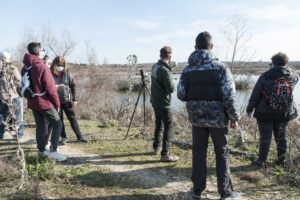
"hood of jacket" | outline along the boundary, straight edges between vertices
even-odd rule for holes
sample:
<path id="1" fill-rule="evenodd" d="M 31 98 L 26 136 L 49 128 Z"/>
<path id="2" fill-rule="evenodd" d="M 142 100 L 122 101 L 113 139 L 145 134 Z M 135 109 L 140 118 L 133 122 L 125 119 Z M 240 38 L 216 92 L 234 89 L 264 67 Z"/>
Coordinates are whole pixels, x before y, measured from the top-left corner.
<path id="1" fill-rule="evenodd" d="M 218 60 L 218 58 L 214 55 L 212 51 L 208 50 L 200 49 L 202 50 L 197 50 L 190 54 L 188 61 L 188 64 L 192 66 L 195 65 L 201 65 L 205 64 L 210 63 L 213 61 Z"/>
<path id="2" fill-rule="evenodd" d="M 26 54 L 24 57 L 23 62 L 25 66 L 30 66 L 42 63 L 43 64 L 44 64 L 43 60 L 41 60 L 38 56 L 31 54 Z"/>
<path id="3" fill-rule="evenodd" d="M 286 66 L 274 66 L 266 72 L 265 77 L 267 79 L 275 80 L 281 77 L 283 77 L 289 82 L 294 83 L 292 82 L 297 82 L 297 76 L 295 76 L 295 73 L 290 67 Z"/>

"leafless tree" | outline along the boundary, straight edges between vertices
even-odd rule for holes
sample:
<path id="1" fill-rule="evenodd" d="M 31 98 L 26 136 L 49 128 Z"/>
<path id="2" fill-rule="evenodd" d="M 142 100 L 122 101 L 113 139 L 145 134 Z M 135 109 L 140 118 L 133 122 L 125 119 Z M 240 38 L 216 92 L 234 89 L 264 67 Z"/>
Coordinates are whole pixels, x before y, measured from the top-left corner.
<path id="1" fill-rule="evenodd" d="M 223 33 L 226 39 L 227 44 L 226 59 L 230 68 L 230 69 L 234 74 L 236 73 L 238 68 L 245 67 L 247 67 L 249 62 L 252 61 L 255 54 L 255 51 L 250 51 L 250 47 L 248 45 L 252 37 L 248 30 L 247 23 L 246 19 L 241 16 L 237 15 L 232 17 L 226 27 L 223 31 Z"/>
<path id="2" fill-rule="evenodd" d="M 92 64 L 93 65 L 97 64 L 97 53 L 94 47 L 91 46 L 91 42 L 88 40 L 86 40 L 85 43 L 86 51 L 87 61 L 90 66 Z"/>

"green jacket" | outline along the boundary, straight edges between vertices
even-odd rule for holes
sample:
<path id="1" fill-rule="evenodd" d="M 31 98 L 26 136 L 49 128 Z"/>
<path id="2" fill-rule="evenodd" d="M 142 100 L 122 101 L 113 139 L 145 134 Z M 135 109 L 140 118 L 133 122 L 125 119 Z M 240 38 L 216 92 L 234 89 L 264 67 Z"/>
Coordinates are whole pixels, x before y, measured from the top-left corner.
<path id="1" fill-rule="evenodd" d="M 167 108 L 167 109 L 171 107 L 171 95 L 174 91 L 174 86 L 172 78 L 171 68 L 168 64 L 161 60 L 160 60 L 155 64 L 154 64 L 152 68 L 151 81 L 151 95 L 150 102 L 152 103 L 153 107 L 162 108 Z"/>

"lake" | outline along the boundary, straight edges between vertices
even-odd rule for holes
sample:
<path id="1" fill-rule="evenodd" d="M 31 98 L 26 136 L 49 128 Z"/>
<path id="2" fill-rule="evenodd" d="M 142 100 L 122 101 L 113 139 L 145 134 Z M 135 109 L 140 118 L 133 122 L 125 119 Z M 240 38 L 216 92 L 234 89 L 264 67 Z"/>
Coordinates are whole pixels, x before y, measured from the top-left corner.
<path id="1" fill-rule="evenodd" d="M 185 103 L 181 101 L 177 98 L 177 86 L 179 82 L 180 74 L 174 74 L 173 76 L 173 80 L 176 90 L 172 95 L 172 109 L 175 111 L 179 111 L 185 108 Z M 237 98 L 238 108 L 241 113 L 246 107 L 252 91 L 252 89 L 248 89 L 250 90 L 237 90 Z M 258 80 L 259 76 L 255 75 L 237 75 L 234 77 L 238 80 L 239 79 L 247 79 L 251 80 L 254 85 L 257 80 Z M 300 83 L 298 83 L 295 88 L 294 92 L 293 93 L 296 104 L 299 105 L 300 103 Z M 118 100 L 119 102 L 124 98 L 126 97 L 126 92 L 119 92 L 118 95 Z M 146 101 L 147 106 L 151 106 L 149 95 L 148 96 L 147 94 Z M 138 92 L 137 92 L 133 95 L 134 97 L 134 101 L 135 103 L 138 95 Z M 142 96 L 141 96 L 139 101 L 139 105 L 143 104 L 142 103 Z"/>

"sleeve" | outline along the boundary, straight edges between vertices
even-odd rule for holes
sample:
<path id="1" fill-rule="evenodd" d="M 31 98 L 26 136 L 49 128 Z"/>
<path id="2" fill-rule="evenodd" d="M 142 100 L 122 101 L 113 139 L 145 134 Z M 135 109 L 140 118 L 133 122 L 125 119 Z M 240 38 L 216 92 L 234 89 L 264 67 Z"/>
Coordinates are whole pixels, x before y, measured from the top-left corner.
<path id="1" fill-rule="evenodd" d="M 186 82 L 185 77 L 186 75 L 184 71 L 183 71 L 180 77 L 179 82 L 177 88 L 177 98 L 181 100 L 181 101 L 185 101 L 187 100 L 186 91 L 188 88 L 186 86 Z"/>
<path id="2" fill-rule="evenodd" d="M 163 81 L 163 85 L 166 91 L 166 93 L 170 94 L 174 92 L 175 90 L 174 84 L 172 78 L 171 72 L 169 72 L 161 67 L 159 70 L 161 70 L 162 76 L 163 78 L 162 83 Z"/>
<path id="3" fill-rule="evenodd" d="M 68 74 L 69 72 L 69 85 L 71 92 L 72 96 L 72 100 L 74 101 L 78 101 L 77 94 L 77 90 L 74 78 L 72 75 L 72 74 L 69 70 Z"/>
<path id="4" fill-rule="evenodd" d="M 17 68 L 15 66 L 14 71 L 14 85 L 16 86 L 18 94 L 20 95 L 18 96 L 22 96 L 21 91 L 21 78 L 22 78 Z"/>
<path id="5" fill-rule="evenodd" d="M 221 98 L 224 105 L 227 113 L 230 120 L 234 122 L 239 120 L 240 115 L 239 115 L 236 102 L 236 92 L 234 79 L 232 74 L 226 65 L 225 66 L 221 75 Z"/>
<path id="6" fill-rule="evenodd" d="M 50 100 L 54 106 L 56 108 L 60 107 L 60 103 L 57 91 L 55 86 L 55 82 L 52 74 L 49 68 L 47 67 L 46 67 L 42 77 L 42 82 L 44 89 L 46 92 Z"/>
<path id="7" fill-rule="evenodd" d="M 254 88 L 253 89 L 252 93 L 250 97 L 248 105 L 246 109 L 247 113 L 252 113 L 253 111 L 253 110 L 259 102 L 263 93 L 262 79 L 263 75 L 261 76 L 260 77 L 256 83 Z"/>

